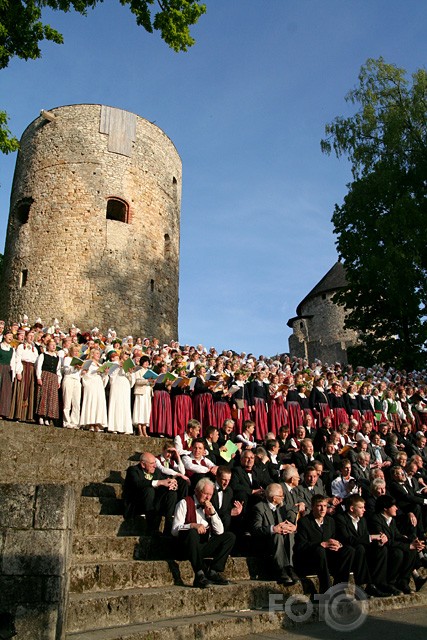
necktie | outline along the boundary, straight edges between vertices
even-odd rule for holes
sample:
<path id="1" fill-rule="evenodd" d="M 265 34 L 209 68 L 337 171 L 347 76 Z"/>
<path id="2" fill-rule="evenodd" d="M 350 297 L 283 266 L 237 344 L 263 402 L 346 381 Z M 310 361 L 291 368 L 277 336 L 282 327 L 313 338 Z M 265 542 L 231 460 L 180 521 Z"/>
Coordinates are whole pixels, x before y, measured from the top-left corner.
<path id="1" fill-rule="evenodd" d="M 145 479 L 150 480 L 154 479 L 153 478 L 153 474 L 145 473 L 144 474 Z"/>
<path id="2" fill-rule="evenodd" d="M 276 525 L 280 523 L 279 514 L 279 512 L 277 508 L 273 511 L 273 513 L 274 521 Z"/>

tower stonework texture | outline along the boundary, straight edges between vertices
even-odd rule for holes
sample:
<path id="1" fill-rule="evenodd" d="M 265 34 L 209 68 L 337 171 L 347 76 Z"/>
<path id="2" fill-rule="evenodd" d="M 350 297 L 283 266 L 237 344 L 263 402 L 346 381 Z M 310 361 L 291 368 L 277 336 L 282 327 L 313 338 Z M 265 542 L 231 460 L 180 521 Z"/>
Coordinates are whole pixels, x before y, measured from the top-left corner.
<path id="1" fill-rule="evenodd" d="M 8 320 L 17 319 L 25 313 L 32 323 L 38 315 L 47 325 L 57 316 L 63 329 L 73 322 L 85 330 L 97 326 L 105 330 L 113 326 L 119 334 L 154 335 L 163 340 L 178 338 L 179 236 L 182 169 L 180 158 L 172 142 L 161 129 L 135 114 L 106 106 L 84 104 L 59 107 L 42 113 L 24 132 L 14 174 L 4 261 L 5 268 L 0 301 L 2 315 Z"/>
<path id="2" fill-rule="evenodd" d="M 288 321 L 288 326 L 293 329 L 293 333 L 289 338 L 290 355 L 305 358 L 311 362 L 317 359 L 327 363 L 340 362 L 347 363 L 347 348 L 357 344 L 357 333 L 344 327 L 346 312 L 344 308 L 333 302 L 332 298 L 337 291 L 346 285 L 345 267 L 338 260 L 319 282 L 300 303 L 297 308 L 297 316 Z"/>

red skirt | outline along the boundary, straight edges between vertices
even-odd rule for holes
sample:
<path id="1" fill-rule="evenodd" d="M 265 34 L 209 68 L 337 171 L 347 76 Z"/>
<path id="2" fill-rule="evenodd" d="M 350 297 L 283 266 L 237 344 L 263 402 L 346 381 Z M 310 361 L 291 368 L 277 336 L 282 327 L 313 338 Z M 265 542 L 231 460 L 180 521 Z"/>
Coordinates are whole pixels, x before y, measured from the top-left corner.
<path id="1" fill-rule="evenodd" d="M 201 393 L 194 396 L 193 401 L 193 417 L 199 421 L 202 425 L 202 429 L 208 426 L 213 425 L 213 406 L 212 395 L 209 393 Z"/>
<path id="2" fill-rule="evenodd" d="M 288 423 L 290 428 L 290 434 L 294 434 L 297 426 L 303 426 L 303 413 L 300 406 L 298 402 L 287 402 Z"/>
<path id="3" fill-rule="evenodd" d="M 368 421 L 372 424 L 373 428 L 373 430 L 376 430 L 376 423 L 374 413 L 370 410 L 366 410 L 362 411 L 362 422 L 367 421 Z"/>
<path id="4" fill-rule="evenodd" d="M 171 438 L 173 437 L 172 416 L 172 412 L 170 396 L 168 392 L 163 390 L 159 390 L 154 392 L 153 396 L 151 413 L 150 418 L 150 432 L 153 433 L 166 436 Z"/>
<path id="5" fill-rule="evenodd" d="M 279 398 L 271 399 L 269 407 L 268 420 L 269 430 L 277 435 L 280 427 L 288 424 L 288 416 L 287 411 L 284 404 L 283 398 Z"/>
<path id="6" fill-rule="evenodd" d="M 248 405 L 246 400 L 244 400 L 244 409 L 233 409 L 231 413 L 231 417 L 235 422 L 235 434 L 242 434 L 244 421 L 249 420 L 250 418 L 250 413 L 248 409 Z"/>
<path id="7" fill-rule="evenodd" d="M 221 428 L 225 420 L 230 419 L 231 417 L 231 410 L 229 404 L 226 402 L 213 402 L 213 421 L 214 419 L 213 425 L 217 427 L 217 428 Z"/>
<path id="8" fill-rule="evenodd" d="M 358 421 L 358 430 L 360 430 L 362 422 L 362 419 L 361 414 L 359 410 L 353 409 L 352 412 L 352 418 Z"/>
<path id="9" fill-rule="evenodd" d="M 349 420 L 347 412 L 344 408 L 340 407 L 341 408 L 337 408 L 333 409 L 332 414 L 332 426 L 334 430 L 338 430 L 338 425 L 342 423 L 348 424 Z"/>
<path id="10" fill-rule="evenodd" d="M 190 395 L 181 394 L 173 397 L 172 401 L 173 417 L 173 426 L 174 436 L 179 435 L 182 437 L 189 420 L 193 418 L 193 404 Z"/>
<path id="11" fill-rule="evenodd" d="M 42 371 L 41 379 L 43 385 L 38 387 L 37 409 L 36 410 L 37 415 L 44 418 L 59 419 L 59 401 L 58 378 L 57 374 L 46 371 Z"/>
<path id="12" fill-rule="evenodd" d="M 316 416 L 317 428 L 319 428 L 323 426 L 323 419 L 326 417 L 330 417 L 332 418 L 331 414 L 331 410 L 328 404 L 326 403 L 319 403 L 319 410 L 315 412 Z"/>
<path id="13" fill-rule="evenodd" d="M 267 435 L 268 429 L 268 425 L 267 410 L 265 402 L 262 398 L 255 398 L 254 401 L 255 410 L 253 412 L 253 418 L 252 418 L 255 423 L 255 440 L 259 441 L 263 441 Z"/>
<path id="14" fill-rule="evenodd" d="M 401 420 L 398 414 L 396 413 L 390 413 L 389 416 L 389 421 L 393 422 L 393 430 L 396 432 L 398 432 L 400 428 L 401 422 Z"/>

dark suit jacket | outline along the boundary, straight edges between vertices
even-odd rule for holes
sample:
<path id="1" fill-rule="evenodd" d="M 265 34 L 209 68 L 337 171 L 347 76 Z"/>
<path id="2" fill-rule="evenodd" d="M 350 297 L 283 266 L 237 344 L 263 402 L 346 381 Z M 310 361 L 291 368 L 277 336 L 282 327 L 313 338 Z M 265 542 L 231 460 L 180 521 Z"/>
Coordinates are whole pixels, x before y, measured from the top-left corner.
<path id="1" fill-rule="evenodd" d="M 299 519 L 297 526 L 297 530 L 295 538 L 294 554 L 304 556 L 305 554 L 309 554 L 323 542 L 336 537 L 335 522 L 330 516 L 325 516 L 322 530 L 320 529 L 311 513 Z"/>
<path id="2" fill-rule="evenodd" d="M 126 476 L 123 488 L 123 497 L 125 505 L 125 516 L 131 517 L 138 513 L 143 513 L 145 508 L 145 501 L 148 489 L 151 489 L 153 480 L 160 480 L 166 478 L 159 469 L 155 469 L 152 480 L 147 479 L 144 474 L 144 471 L 139 463 L 128 468 L 126 472 Z"/>
<path id="3" fill-rule="evenodd" d="M 223 496 L 221 508 L 219 506 L 219 501 L 218 492 L 215 488 L 212 498 L 212 503 L 223 523 L 225 531 L 229 530 L 231 522 L 231 510 L 234 505 L 234 495 L 231 486 L 229 486 L 222 492 Z"/>
<path id="4" fill-rule="evenodd" d="M 243 501 L 247 504 L 248 499 L 252 493 L 252 489 L 265 488 L 271 481 L 270 475 L 266 474 L 265 469 L 254 465 L 252 472 L 252 485 L 247 472 L 241 466 L 232 468 L 232 476 L 230 485 L 233 490 L 234 494 L 236 500 Z"/>
<path id="5" fill-rule="evenodd" d="M 357 532 L 348 513 L 341 512 L 335 517 L 336 533 L 337 539 L 344 544 L 347 544 L 354 547 L 360 544 L 368 546 L 370 544 L 368 526 L 364 517 L 359 520 Z"/>
<path id="6" fill-rule="evenodd" d="M 370 529 L 370 533 L 374 533 L 374 534 L 383 532 L 388 537 L 388 545 L 393 546 L 400 547 L 406 551 L 409 551 L 409 544 L 408 539 L 399 532 L 394 518 L 393 517 L 389 526 L 382 514 L 375 514 L 371 519 L 369 525 Z"/>
<path id="7" fill-rule="evenodd" d="M 396 500 L 397 506 L 405 513 L 410 513 L 414 505 L 419 505 L 420 507 L 427 508 L 424 505 L 424 499 L 421 495 L 416 493 L 412 487 L 406 483 L 403 484 L 393 481 L 389 484 L 389 492 Z"/>
<path id="8" fill-rule="evenodd" d="M 292 462 L 296 467 L 298 471 L 299 475 L 304 473 L 306 468 L 311 465 L 314 461 L 314 456 L 312 461 L 307 461 L 305 456 L 303 452 L 301 451 L 297 451 L 293 453 L 292 458 Z"/>

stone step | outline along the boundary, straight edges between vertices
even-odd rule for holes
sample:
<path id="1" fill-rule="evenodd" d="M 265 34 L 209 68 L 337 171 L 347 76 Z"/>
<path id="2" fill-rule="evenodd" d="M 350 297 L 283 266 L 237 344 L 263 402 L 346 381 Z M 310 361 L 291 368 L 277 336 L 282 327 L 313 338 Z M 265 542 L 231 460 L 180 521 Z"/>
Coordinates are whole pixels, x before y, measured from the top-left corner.
<path id="1" fill-rule="evenodd" d="M 123 500 L 115 496 L 95 497 L 85 497 L 81 496 L 79 502 L 77 509 L 76 518 L 78 519 L 79 515 L 92 517 L 93 518 L 102 515 L 121 515 L 123 518 Z"/>
<path id="2" fill-rule="evenodd" d="M 143 551 L 140 544 L 140 538 L 136 536 L 125 536 L 121 537 L 111 536 L 89 536 L 75 535 L 73 538 L 73 558 L 74 562 L 83 560 L 94 561 L 99 560 L 99 558 L 107 558 L 113 560 L 145 559 L 141 555 Z"/>
<path id="3" fill-rule="evenodd" d="M 68 631 L 73 632 L 150 622 L 164 618 L 173 618 L 203 614 L 268 608 L 270 594 L 289 593 L 274 582 L 243 581 L 225 586 L 212 586 L 202 590 L 189 587 L 165 587 L 138 589 L 126 589 L 116 592 L 107 591 L 98 593 L 70 594 L 67 622 Z"/>
<path id="4" fill-rule="evenodd" d="M 186 584 L 190 584 L 194 578 L 190 563 L 186 561 L 165 560 L 149 561 L 108 561 L 102 562 L 83 562 L 74 564 L 71 568 L 70 581 L 70 592 L 79 593 L 135 588 L 145 588 Z M 229 580 L 250 580 L 259 576 L 259 560 L 254 558 L 230 557 L 227 562 L 224 574 Z"/>
<path id="5" fill-rule="evenodd" d="M 88 516 L 78 518 L 75 531 L 77 535 L 112 536 L 145 536 L 147 533 L 147 526 L 145 517 L 141 516 L 128 520 L 124 520 L 122 515 L 99 515 L 92 518 Z"/>
<path id="6" fill-rule="evenodd" d="M 95 482 L 85 485 L 82 489 L 82 496 L 87 497 L 110 498 L 122 498 L 122 489 L 124 480 L 120 480 L 117 476 L 117 471 L 114 475 L 115 481 L 109 479 L 113 477 L 111 473 L 105 477 L 103 482 Z"/>
<path id="7" fill-rule="evenodd" d="M 71 632 L 66 635 L 66 640 L 219 640 L 224 640 L 224 638 L 233 638 L 275 631 L 281 629 L 285 626 L 283 614 L 270 614 L 263 611 L 252 610 L 224 613 L 217 613 L 184 617 L 173 620 L 159 620 L 155 622 L 137 624 L 93 630 L 85 632 Z"/>

